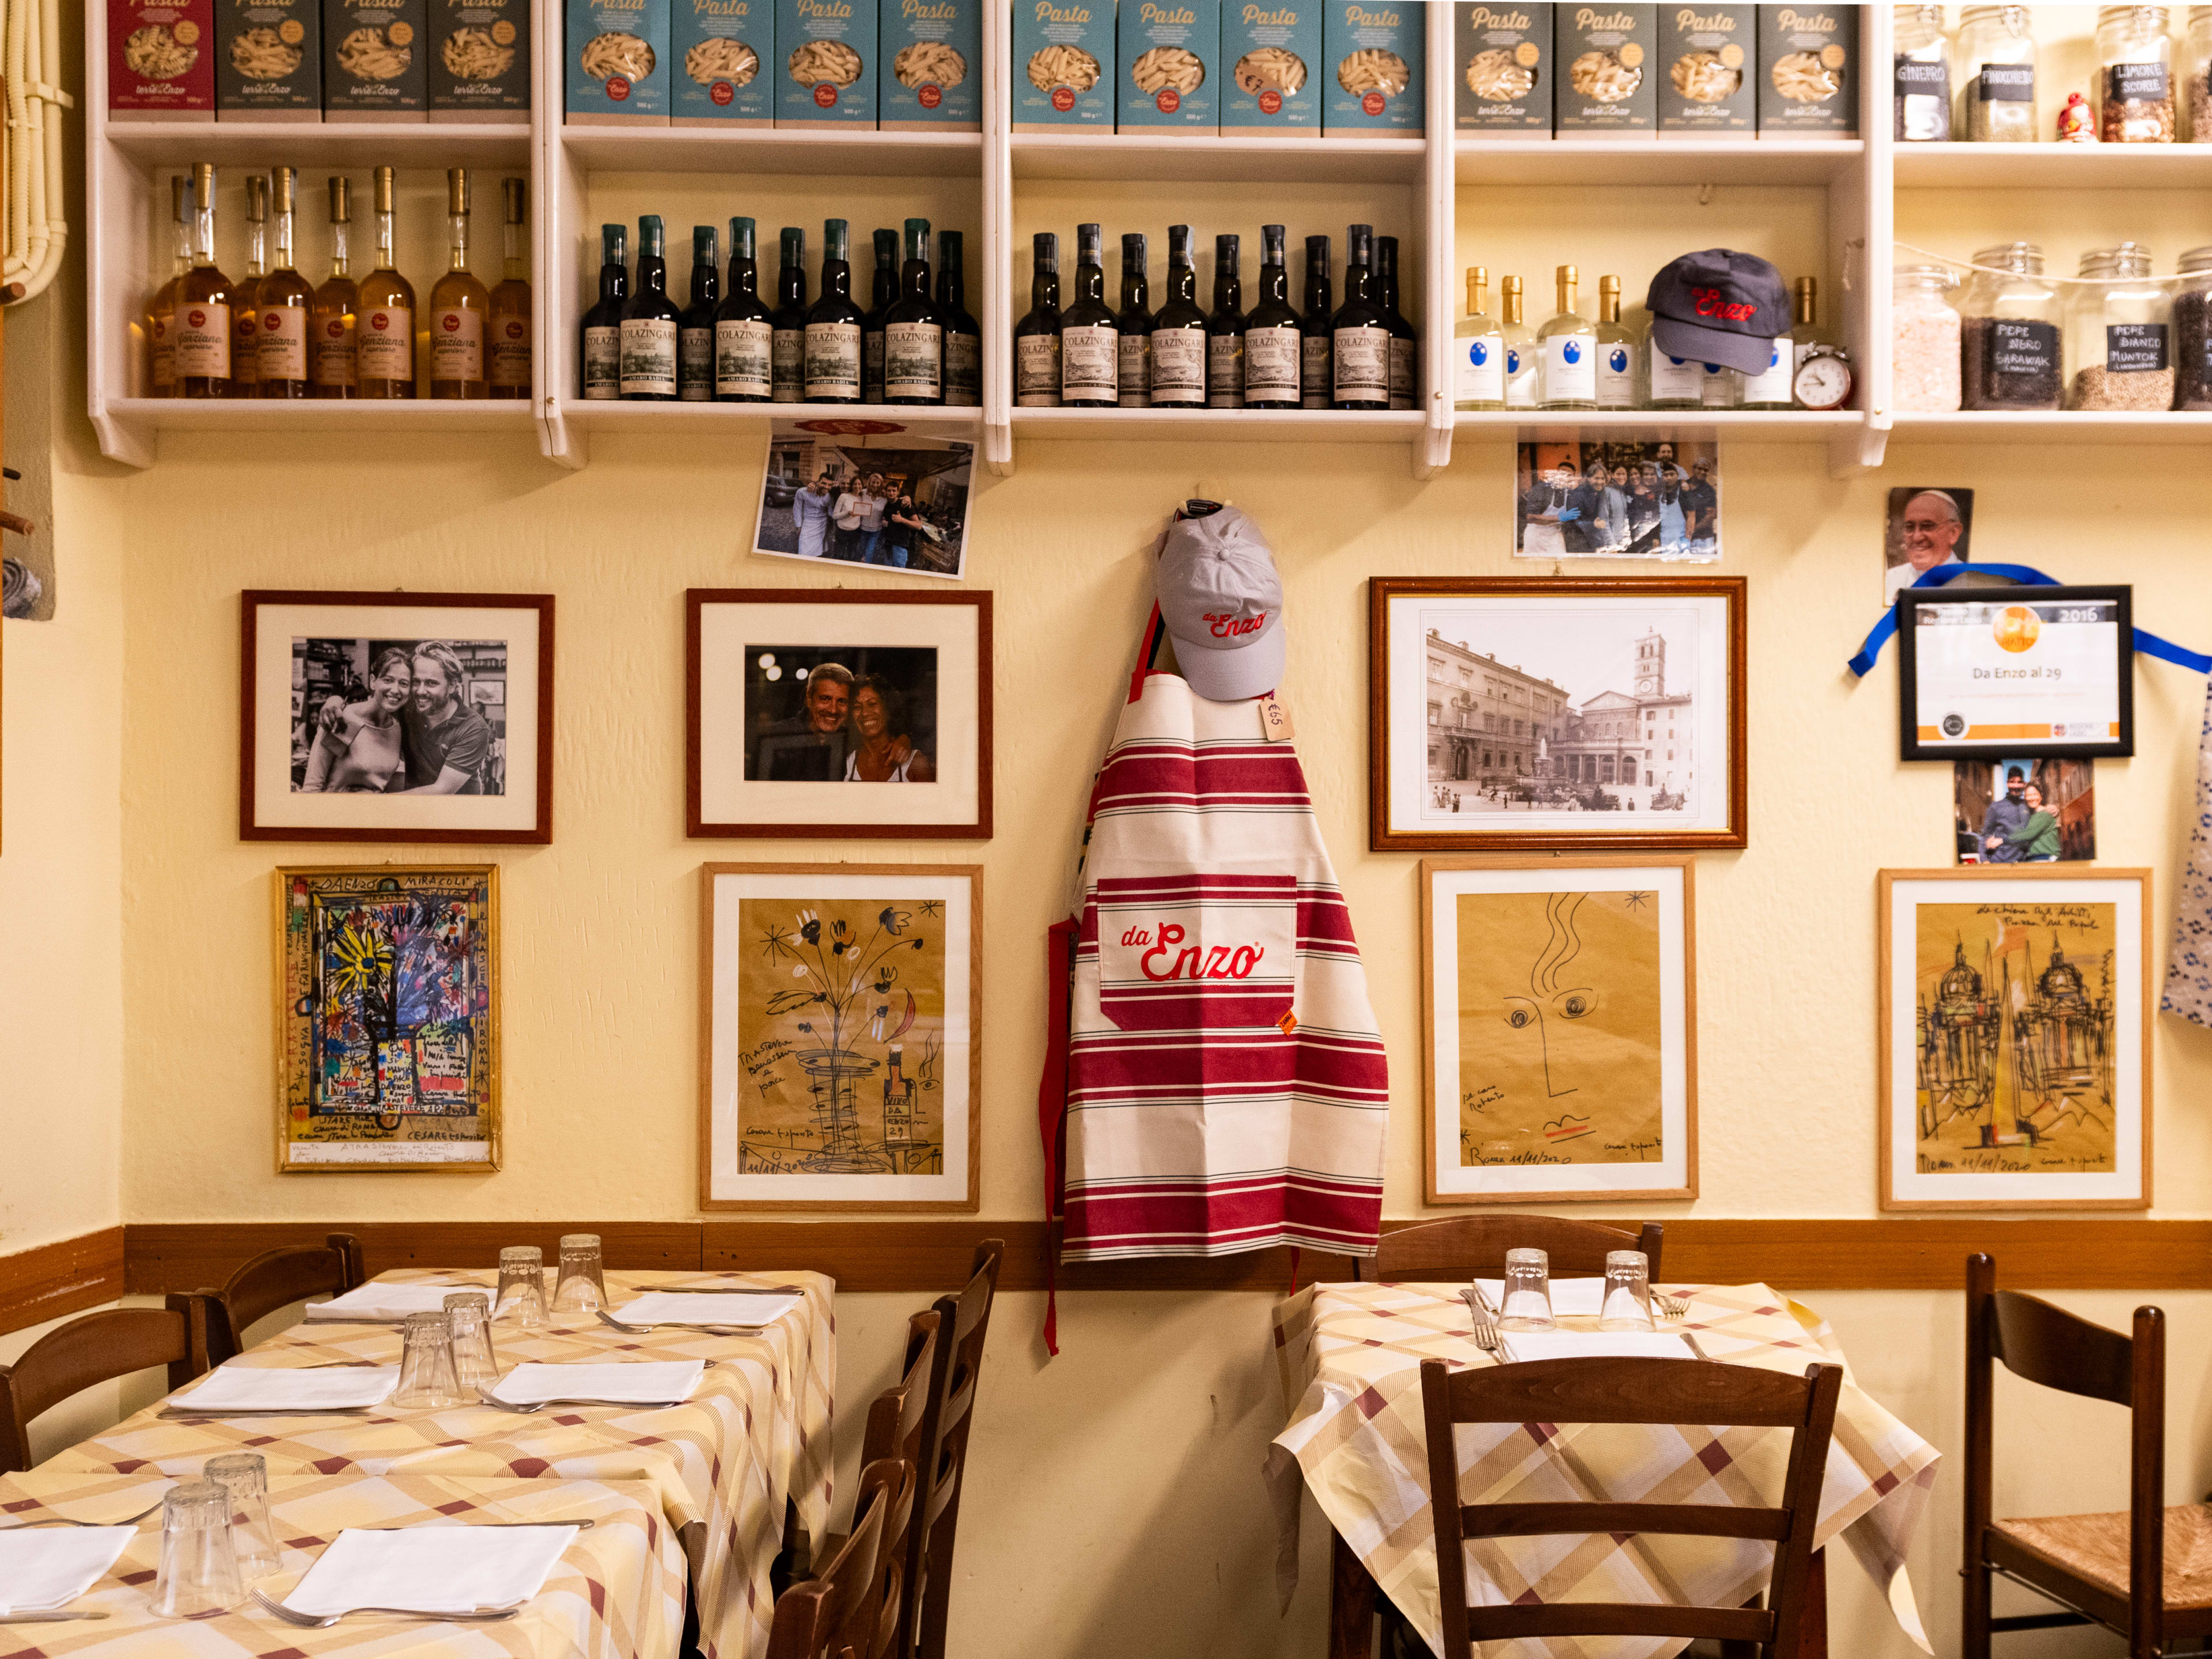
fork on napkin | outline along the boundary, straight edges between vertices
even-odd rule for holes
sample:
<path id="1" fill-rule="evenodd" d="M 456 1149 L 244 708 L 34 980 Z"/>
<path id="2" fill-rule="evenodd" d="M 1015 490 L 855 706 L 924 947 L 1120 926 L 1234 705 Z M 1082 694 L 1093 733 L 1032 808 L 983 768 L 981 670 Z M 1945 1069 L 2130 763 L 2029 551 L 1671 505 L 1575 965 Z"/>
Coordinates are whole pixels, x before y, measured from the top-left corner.
<path id="1" fill-rule="evenodd" d="M 341 1532 L 281 1603 L 291 1612 L 320 1618 L 360 1609 L 398 1610 L 430 1616 L 472 1613 L 532 1599 L 579 1531 L 573 1524 L 520 1527 L 418 1527 L 391 1531 L 348 1529 Z"/>

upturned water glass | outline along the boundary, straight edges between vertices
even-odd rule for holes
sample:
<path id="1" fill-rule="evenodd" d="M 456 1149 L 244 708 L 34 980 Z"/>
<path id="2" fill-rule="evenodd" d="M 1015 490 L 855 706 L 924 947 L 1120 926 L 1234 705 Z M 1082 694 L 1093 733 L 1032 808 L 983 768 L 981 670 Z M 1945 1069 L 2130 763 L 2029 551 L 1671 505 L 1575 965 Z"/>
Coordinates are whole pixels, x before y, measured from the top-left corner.
<path id="1" fill-rule="evenodd" d="M 234 1546 L 240 1574 L 248 1581 L 275 1572 L 278 1565 L 278 1554 L 269 1510 L 266 1462 L 260 1454 L 238 1453 L 207 1459 L 202 1474 L 205 1480 L 222 1486 L 228 1493 Z"/>
<path id="2" fill-rule="evenodd" d="M 497 1362 L 491 1339 L 489 1302 L 481 1291 L 464 1291 L 447 1296 L 443 1304 L 452 1324 L 453 1358 L 457 1380 L 465 1393 L 497 1380 Z"/>
<path id="3" fill-rule="evenodd" d="M 560 1241 L 559 1273 L 552 1305 L 555 1311 L 590 1313 L 605 1308 L 607 1301 L 602 1273 L 600 1237 L 596 1234 L 562 1235 Z"/>
<path id="4" fill-rule="evenodd" d="M 1598 1328 L 1602 1331 L 1651 1331 L 1654 1328 L 1649 1280 L 1648 1257 L 1639 1250 L 1609 1251 L 1606 1259 L 1605 1284 Z"/>
<path id="5" fill-rule="evenodd" d="M 455 1367 L 452 1322 L 448 1313 L 423 1311 L 408 1316 L 404 1324 L 400 1380 L 390 1402 L 397 1408 L 410 1410 L 441 1410 L 461 1403 L 463 1397 Z"/>
<path id="6" fill-rule="evenodd" d="M 549 1323 L 544 1291 L 542 1249 L 528 1245 L 502 1248 L 500 1257 L 500 1273 L 495 1317 L 507 1320 L 524 1329 L 540 1328 Z"/>
<path id="7" fill-rule="evenodd" d="M 181 1618 L 235 1607 L 246 1596 L 234 1535 L 231 1495 L 224 1486 L 210 1480 L 178 1484 L 167 1493 L 163 1501 L 161 1553 L 152 1597 L 156 1612 L 163 1617 Z"/>
<path id="8" fill-rule="evenodd" d="M 1505 1331 L 1547 1331 L 1556 1328 L 1549 1288 L 1547 1253 L 1540 1249 L 1514 1249 L 1507 1252 L 1499 1329 Z"/>

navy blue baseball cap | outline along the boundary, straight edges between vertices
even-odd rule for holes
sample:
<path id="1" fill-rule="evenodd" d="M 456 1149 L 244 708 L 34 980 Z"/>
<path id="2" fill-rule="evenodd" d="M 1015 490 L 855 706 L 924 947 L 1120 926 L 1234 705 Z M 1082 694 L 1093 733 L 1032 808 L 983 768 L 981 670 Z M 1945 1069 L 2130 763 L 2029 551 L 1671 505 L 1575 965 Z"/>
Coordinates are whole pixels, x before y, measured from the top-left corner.
<path id="1" fill-rule="evenodd" d="M 1675 358 L 1723 365 L 1748 374 L 1764 373 L 1771 365 L 1771 342 L 1791 331 L 1792 315 L 1788 292 L 1776 267 L 1759 257 L 1721 248 L 1682 255 L 1658 270 L 1650 285 L 1646 304 L 1653 319 L 1652 339 L 1661 350 Z"/>

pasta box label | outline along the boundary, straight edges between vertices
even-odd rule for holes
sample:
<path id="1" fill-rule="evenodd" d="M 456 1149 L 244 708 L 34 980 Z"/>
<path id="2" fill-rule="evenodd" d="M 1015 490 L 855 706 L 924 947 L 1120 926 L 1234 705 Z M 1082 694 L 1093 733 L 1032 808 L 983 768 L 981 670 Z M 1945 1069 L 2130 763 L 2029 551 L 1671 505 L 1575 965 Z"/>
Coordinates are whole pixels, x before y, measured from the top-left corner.
<path id="1" fill-rule="evenodd" d="M 215 0 L 216 107 L 218 120 L 320 121 L 322 110 L 320 0 Z"/>
<path id="2" fill-rule="evenodd" d="M 1656 133 L 1656 90 L 1668 69 L 1658 58 L 1656 5 L 1559 5 L 1554 13 L 1555 131 L 1584 137 L 1649 137 Z"/>
<path id="3" fill-rule="evenodd" d="M 120 120 L 206 118 L 216 110 L 214 0 L 169 0 L 164 4 L 145 0 L 108 0 L 106 13 L 110 117 Z"/>
<path id="4" fill-rule="evenodd" d="M 1323 3 L 1266 3 L 1264 0 L 1224 0 L 1219 58 L 1226 78 L 1220 110 L 1220 130 L 1224 135 L 1266 137 L 1285 132 L 1310 137 L 1320 131 Z"/>
<path id="5" fill-rule="evenodd" d="M 1079 125 L 1111 131 L 1115 124 L 1115 9 L 1111 0 L 1015 0 L 1012 32 L 1012 125 L 1014 131 L 1055 131 Z"/>
<path id="6" fill-rule="evenodd" d="M 773 125 L 776 61 L 775 48 L 773 0 L 671 0 L 670 125 L 767 127 Z"/>
<path id="7" fill-rule="evenodd" d="M 1123 129 L 1167 127 L 1182 131 L 1218 131 L 1220 88 L 1221 7 L 1218 0 L 1127 0 L 1119 7 L 1116 35 L 1117 127 Z"/>
<path id="8" fill-rule="evenodd" d="M 1554 9 L 1553 5 L 1460 4 L 1455 6 L 1455 114 L 1457 131 L 1516 135 L 1551 131 L 1553 106 L 1551 58 Z"/>
<path id="9" fill-rule="evenodd" d="M 349 120 L 422 121 L 427 118 L 428 0 L 323 0 L 324 106 L 326 115 Z"/>
<path id="10" fill-rule="evenodd" d="M 527 124 L 531 105 L 531 0 L 430 0 L 432 36 L 428 64 L 429 118 L 434 122 L 475 121 Z"/>
<path id="11" fill-rule="evenodd" d="M 884 71 L 879 79 L 878 124 L 884 130 L 980 130 L 981 0 L 883 0 L 878 11 L 879 52 Z"/>
<path id="12" fill-rule="evenodd" d="M 1656 89 L 1659 135 L 1663 138 L 1755 136 L 1756 7 L 1753 5 L 1682 5 L 1660 7 L 1657 58 L 1663 75 Z"/>
<path id="13" fill-rule="evenodd" d="M 1757 120 L 1759 137 L 1852 137 L 1857 135 L 1860 6 L 1760 5 L 1757 6 Z"/>
<path id="14" fill-rule="evenodd" d="M 871 128 L 876 125 L 878 79 L 878 7 L 876 0 L 777 0 L 776 48 L 783 61 L 776 80 L 775 124 L 803 125 L 825 122 Z"/>
<path id="15" fill-rule="evenodd" d="M 666 124 L 670 110 L 670 0 L 566 0 L 566 120 L 584 125 Z"/>
<path id="16" fill-rule="evenodd" d="M 1353 0 L 1333 0 L 1324 10 L 1323 136 L 1418 135 L 1424 122 L 1425 5 L 1396 0 L 1392 3 L 1355 3 Z"/>

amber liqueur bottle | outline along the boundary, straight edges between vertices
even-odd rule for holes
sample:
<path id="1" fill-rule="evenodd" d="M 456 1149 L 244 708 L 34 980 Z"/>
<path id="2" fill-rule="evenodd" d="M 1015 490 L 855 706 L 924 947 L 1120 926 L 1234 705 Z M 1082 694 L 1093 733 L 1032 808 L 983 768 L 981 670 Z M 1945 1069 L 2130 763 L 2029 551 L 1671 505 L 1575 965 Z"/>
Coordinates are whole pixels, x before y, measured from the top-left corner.
<path id="1" fill-rule="evenodd" d="M 359 396 L 356 345 L 359 300 L 357 286 L 349 275 L 349 181 L 345 176 L 332 176 L 328 182 L 331 275 L 313 293 L 309 318 L 309 360 L 313 396 L 321 399 L 350 399 Z"/>
<path id="2" fill-rule="evenodd" d="M 174 307 L 174 396 L 211 399 L 232 395 L 231 361 L 234 338 L 231 320 L 234 291 L 230 279 L 216 266 L 214 257 L 216 173 L 210 163 L 195 163 L 191 168 L 192 263 L 179 282 Z"/>
<path id="3" fill-rule="evenodd" d="M 470 178 L 465 167 L 448 170 L 447 235 L 448 268 L 431 289 L 428 330 L 431 396 L 434 399 L 483 399 L 489 395 L 484 354 L 490 298 L 483 285 L 468 269 L 471 201 Z"/>
<path id="4" fill-rule="evenodd" d="M 390 166 L 380 166 L 374 172 L 377 264 L 360 283 L 356 340 L 358 396 L 364 399 L 412 399 L 416 396 L 415 316 L 416 297 L 411 286 L 396 270 L 395 240 L 394 172 Z"/>
<path id="5" fill-rule="evenodd" d="M 288 166 L 273 167 L 269 179 L 273 245 L 271 269 L 258 285 L 252 313 L 258 397 L 269 399 L 304 399 L 312 394 L 309 368 L 310 319 L 314 291 L 295 267 L 296 173 Z"/>
<path id="6" fill-rule="evenodd" d="M 149 395 L 164 397 L 173 395 L 174 371 L 173 334 L 175 292 L 191 264 L 191 237 L 188 207 L 189 178 L 182 173 L 171 176 L 173 251 L 169 274 L 150 301 L 143 322 L 149 347 Z"/>
<path id="7" fill-rule="evenodd" d="M 502 279 L 489 296 L 489 395 L 492 399 L 526 399 L 531 396 L 533 365 L 532 302 L 525 240 L 526 181 L 517 177 L 502 180 L 503 215 Z"/>
<path id="8" fill-rule="evenodd" d="M 247 253 L 244 274 L 234 283 L 231 307 L 234 339 L 231 357 L 232 396 L 248 398 L 257 398 L 258 380 L 257 341 L 258 285 L 266 274 L 268 182 L 264 175 L 250 174 L 245 181 Z"/>

